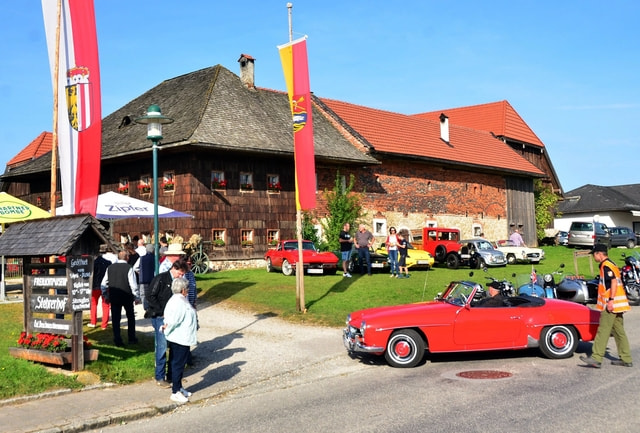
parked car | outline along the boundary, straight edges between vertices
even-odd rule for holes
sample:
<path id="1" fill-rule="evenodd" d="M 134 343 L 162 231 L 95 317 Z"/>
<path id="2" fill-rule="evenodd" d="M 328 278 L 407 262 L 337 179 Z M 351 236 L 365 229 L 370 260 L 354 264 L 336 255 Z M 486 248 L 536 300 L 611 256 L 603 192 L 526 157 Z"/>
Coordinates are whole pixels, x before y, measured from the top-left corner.
<path id="1" fill-rule="evenodd" d="M 544 257 L 544 250 L 537 248 L 517 246 L 510 240 L 500 240 L 495 243 L 495 248 L 503 253 L 506 257 L 508 264 L 525 263 L 529 263 L 538 264 Z"/>
<path id="2" fill-rule="evenodd" d="M 507 260 L 503 252 L 495 249 L 490 241 L 480 238 L 476 238 L 459 241 L 464 247 L 468 248 L 469 259 L 470 261 L 469 266 L 473 268 L 493 267 L 498 266 L 504 266 L 507 264 Z M 465 256 L 464 251 L 462 251 L 462 255 Z"/>
<path id="3" fill-rule="evenodd" d="M 416 269 L 420 268 L 429 269 L 433 267 L 435 260 L 433 256 L 428 252 L 421 249 L 414 248 L 411 244 L 408 244 L 408 255 L 406 260 L 406 264 L 407 268 L 412 268 Z M 387 252 L 386 247 L 383 242 L 375 252 L 380 255 L 387 256 Z"/>
<path id="4" fill-rule="evenodd" d="M 267 272 L 272 272 L 276 270 L 281 270 L 283 274 L 289 276 L 294 274 L 299 257 L 298 244 L 298 240 L 284 240 L 277 243 L 277 248 L 268 250 L 264 257 L 266 264 Z M 328 252 L 319 252 L 311 241 L 305 240 L 302 243 L 302 250 L 304 267 L 304 271 L 309 274 L 336 274 L 338 259 L 334 253 Z"/>
<path id="5" fill-rule="evenodd" d="M 630 249 L 635 248 L 636 244 L 636 235 L 633 230 L 627 227 L 609 227 L 610 241 L 611 247 L 621 246 L 625 246 Z"/>
<path id="6" fill-rule="evenodd" d="M 390 267 L 388 261 L 388 257 L 386 254 L 382 254 L 369 248 L 372 271 L 377 270 L 384 272 L 388 271 Z M 358 252 L 354 245 L 352 247 L 350 259 L 347 269 L 348 269 L 349 273 L 359 272 L 360 268 L 360 261 Z M 333 252 L 338 258 L 338 269 L 342 269 L 342 260 L 340 251 Z"/>
<path id="7" fill-rule="evenodd" d="M 592 248 L 595 242 L 610 246 L 610 236 L 608 228 L 605 224 L 593 221 L 572 221 L 568 234 L 568 241 L 567 245 L 570 247 L 585 247 Z"/>
<path id="8" fill-rule="evenodd" d="M 504 306 L 482 307 L 480 301 L 487 296 L 482 286 L 471 281 L 455 281 L 450 283 L 445 292 L 434 301 L 395 306 L 378 307 L 354 312 L 347 316 L 346 327 L 343 331 L 343 343 L 349 353 L 363 352 L 383 356 L 392 367 L 413 367 L 420 363 L 427 348 L 430 353 L 520 349 L 539 347 L 542 354 L 549 358 L 558 359 L 571 357 L 577 348 L 579 341 L 593 341 L 597 330 L 600 312 L 579 304 L 565 301 L 527 296 L 505 297 Z"/>
<path id="9" fill-rule="evenodd" d="M 566 246 L 568 243 L 568 232 L 566 231 L 558 231 L 555 236 L 556 241 L 556 245 L 562 245 Z"/>

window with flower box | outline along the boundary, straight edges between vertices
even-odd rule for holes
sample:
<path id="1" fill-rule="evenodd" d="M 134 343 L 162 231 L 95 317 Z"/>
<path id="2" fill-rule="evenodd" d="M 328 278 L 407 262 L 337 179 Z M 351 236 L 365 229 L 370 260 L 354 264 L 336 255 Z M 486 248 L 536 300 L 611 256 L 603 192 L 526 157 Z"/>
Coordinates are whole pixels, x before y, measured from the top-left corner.
<path id="1" fill-rule="evenodd" d="M 222 248 L 226 246 L 226 231 L 227 230 L 223 229 L 214 228 L 213 230 L 212 228 L 212 243 L 213 247 L 220 248 Z"/>
<path id="2" fill-rule="evenodd" d="M 277 229 L 268 229 L 267 232 L 267 243 L 269 247 L 273 247 L 277 246 L 279 239 L 279 230 Z"/>
<path id="3" fill-rule="evenodd" d="M 275 174 L 268 174 L 267 177 L 267 191 L 270 193 L 279 193 L 281 190 L 281 185 L 279 177 L 279 175 Z"/>
<path id="4" fill-rule="evenodd" d="M 251 192 L 254 190 L 253 175 L 252 173 L 248 172 L 240 172 L 240 191 L 247 192 Z"/>
<path id="5" fill-rule="evenodd" d="M 242 248 L 253 248 L 254 242 L 253 230 L 251 229 L 242 229 L 241 232 L 241 244 Z"/>
<path id="6" fill-rule="evenodd" d="M 211 189 L 214 190 L 225 190 L 227 186 L 227 180 L 225 179 L 225 175 L 224 171 L 212 171 L 211 174 Z"/>
<path id="7" fill-rule="evenodd" d="M 145 176 L 141 176 L 138 186 L 138 190 L 141 195 L 150 195 L 151 191 L 151 181 L 152 183 L 150 176 L 146 175 Z"/>
<path id="8" fill-rule="evenodd" d="M 118 189 L 118 193 L 125 195 L 129 195 L 129 179 L 127 178 L 120 178 L 119 180 Z"/>
<path id="9" fill-rule="evenodd" d="M 168 172 L 164 172 L 162 180 L 162 190 L 165 192 L 170 193 L 175 191 L 175 175 L 173 171 L 166 171 Z"/>

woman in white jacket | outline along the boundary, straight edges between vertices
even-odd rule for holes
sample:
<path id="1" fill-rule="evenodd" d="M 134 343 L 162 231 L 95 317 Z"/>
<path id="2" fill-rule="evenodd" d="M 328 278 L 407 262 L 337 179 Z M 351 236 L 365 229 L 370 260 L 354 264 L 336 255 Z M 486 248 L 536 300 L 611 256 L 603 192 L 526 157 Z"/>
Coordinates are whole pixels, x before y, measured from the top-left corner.
<path id="1" fill-rule="evenodd" d="M 167 303 L 164 312 L 164 321 L 163 330 L 171 352 L 172 382 L 172 391 L 171 400 L 180 403 L 186 403 L 191 393 L 182 387 L 182 379 L 190 348 L 197 344 L 197 318 L 196 311 L 188 301 L 188 281 L 184 278 L 175 278 L 172 283 L 171 289 L 173 294 Z"/>

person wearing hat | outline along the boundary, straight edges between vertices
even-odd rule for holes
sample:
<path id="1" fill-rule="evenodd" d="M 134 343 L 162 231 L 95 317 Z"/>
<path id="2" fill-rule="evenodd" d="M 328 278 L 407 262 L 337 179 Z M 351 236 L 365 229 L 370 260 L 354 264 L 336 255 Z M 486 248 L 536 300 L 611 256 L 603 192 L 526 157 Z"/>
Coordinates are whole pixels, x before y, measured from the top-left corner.
<path id="1" fill-rule="evenodd" d="M 171 243 L 168 247 L 164 254 L 164 258 L 160 264 L 159 273 L 165 272 L 171 269 L 173 263 L 179 259 L 184 257 L 187 253 L 182 250 L 181 244 L 175 243 Z"/>
<path id="2" fill-rule="evenodd" d="M 600 270 L 596 310 L 601 311 L 598 329 L 593 343 L 591 356 L 580 356 L 581 360 L 591 367 L 600 369 L 609 338 L 613 334 L 620 360 L 611 361 L 612 365 L 628 367 L 633 367 L 629 342 L 624 329 L 623 313 L 630 310 L 630 308 L 622 282 L 619 268 L 608 257 L 607 245 L 597 243 L 594 246 L 591 252 L 595 261 L 599 263 Z"/>
<path id="3" fill-rule="evenodd" d="M 93 282 L 92 295 L 90 307 L 90 321 L 87 326 L 94 329 L 97 325 L 97 314 L 98 306 L 101 297 L 102 308 L 101 329 L 106 329 L 108 325 L 110 310 L 110 305 L 107 294 L 102 292 L 101 283 L 108 267 L 115 262 L 105 258 L 108 251 L 106 243 L 99 246 L 99 253 L 94 261 L 93 270 Z"/>

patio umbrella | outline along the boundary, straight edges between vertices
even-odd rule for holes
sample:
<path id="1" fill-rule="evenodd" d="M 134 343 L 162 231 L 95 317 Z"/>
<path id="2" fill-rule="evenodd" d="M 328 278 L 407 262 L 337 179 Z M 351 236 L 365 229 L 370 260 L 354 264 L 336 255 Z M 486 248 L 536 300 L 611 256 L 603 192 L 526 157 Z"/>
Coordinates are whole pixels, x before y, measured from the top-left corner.
<path id="1" fill-rule="evenodd" d="M 129 218 L 153 218 L 154 214 L 154 208 L 152 203 L 137 199 L 111 191 L 99 195 L 97 203 L 96 216 L 97 219 L 110 220 Z M 158 218 L 181 218 L 192 217 L 191 215 L 159 205 L 158 208 Z"/>
<path id="2" fill-rule="evenodd" d="M 2 232 L 4 232 L 5 224 L 22 221 L 52 217 L 50 213 L 38 207 L 17 198 L 5 192 L 0 192 L 0 223 Z M 1 258 L 1 272 L 0 293 L 0 301 L 5 301 L 5 259 L 3 255 Z"/>

